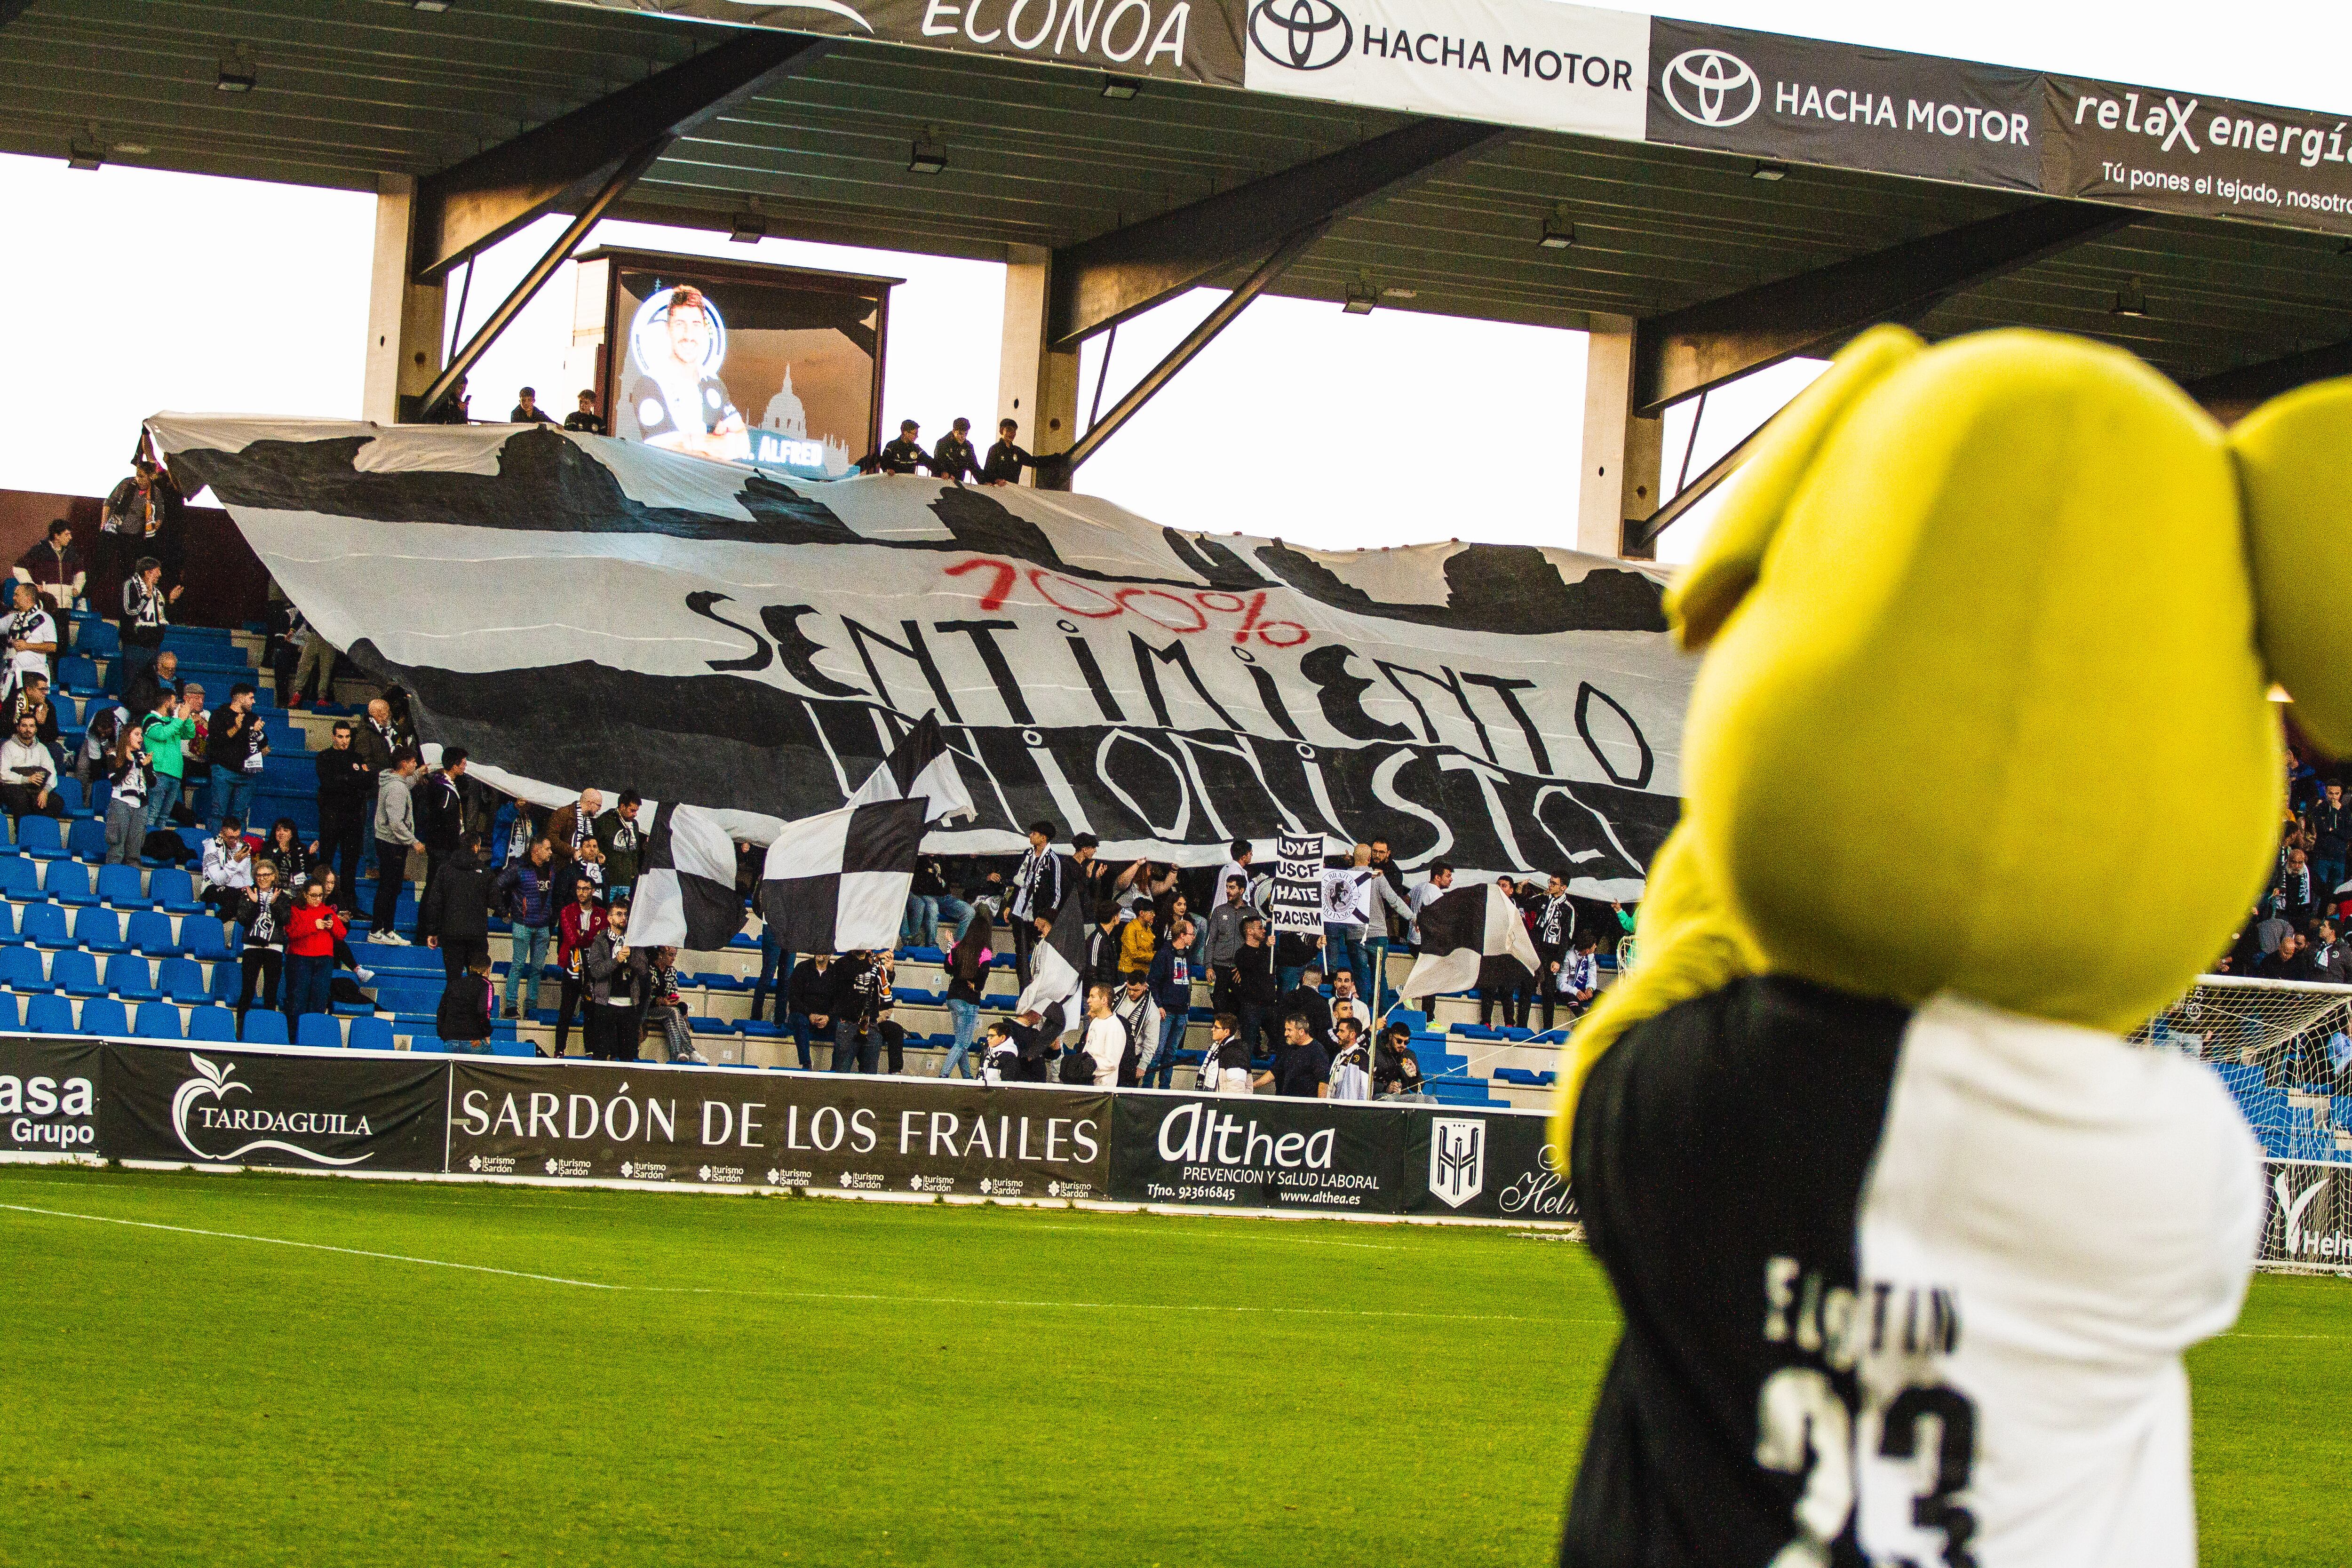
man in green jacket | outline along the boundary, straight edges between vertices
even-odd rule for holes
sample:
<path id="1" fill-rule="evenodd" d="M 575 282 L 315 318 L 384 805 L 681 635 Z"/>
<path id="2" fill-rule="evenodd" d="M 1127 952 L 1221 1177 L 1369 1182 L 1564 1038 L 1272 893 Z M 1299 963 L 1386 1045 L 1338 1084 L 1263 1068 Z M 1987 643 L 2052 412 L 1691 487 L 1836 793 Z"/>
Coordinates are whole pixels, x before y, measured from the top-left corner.
<path id="1" fill-rule="evenodd" d="M 185 763 L 183 745 L 194 733 L 202 700 L 201 693 L 192 691 L 175 700 L 166 699 L 146 720 L 146 747 L 157 781 L 149 793 L 145 819 L 146 832 L 161 831 L 169 821 L 172 809 L 180 803 Z"/>
<path id="2" fill-rule="evenodd" d="M 644 834 L 650 824 L 640 821 L 641 797 L 635 789 L 625 789 L 620 795 L 616 806 L 594 819 L 593 831 L 605 857 L 605 897 L 613 901 L 625 897 L 636 879 L 643 850 Z"/>

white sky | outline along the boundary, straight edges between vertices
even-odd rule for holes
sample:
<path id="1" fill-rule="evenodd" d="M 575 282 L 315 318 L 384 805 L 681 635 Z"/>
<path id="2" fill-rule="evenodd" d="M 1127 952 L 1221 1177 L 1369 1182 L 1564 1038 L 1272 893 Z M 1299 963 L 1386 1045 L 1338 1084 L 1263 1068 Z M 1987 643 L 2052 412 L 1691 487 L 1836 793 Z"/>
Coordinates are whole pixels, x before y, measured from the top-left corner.
<path id="1" fill-rule="evenodd" d="M 1332 305 L 1261 299 L 1080 472 L 1080 486 L 1176 527 L 1274 533 L 1297 543 L 1341 549 L 1447 538 L 1558 544 L 1571 533 L 1583 371 L 1582 334 L 1381 310 L 1349 318 Z M 123 473 L 140 417 L 162 408 L 355 417 L 359 405 L 373 198 L 110 166 L 72 173 L 60 161 L 0 156 L 0 211 L 8 214 L 0 288 L 16 300 L 11 375 L 0 381 L 0 488 L 100 495 Z M 2352 99 L 2337 75 L 2352 44 L 2352 5 L 2285 0 L 2231 6 L 2105 0 L 1975 0 L 1964 6 L 1896 5 L 1879 0 L 1675 0 L 1683 16 L 2315 108 Z M 988 264 L 773 240 L 746 247 L 709 234 L 607 223 L 592 241 L 882 273 L 908 279 L 894 294 L 885 424 L 915 416 L 934 437 L 957 413 L 987 426 L 995 402 L 1003 271 Z M 515 386 L 530 382 L 559 412 L 588 378 L 567 362 L 573 285 L 567 267 L 518 321 L 473 374 L 478 413 L 501 413 Z M 1715 395 L 1688 469 L 1696 475 L 1804 383 L 1815 367 L 1799 362 Z M 1196 322 L 1213 298 L 1199 290 L 1120 329 L 1105 407 Z M 553 235 L 551 218 L 484 257 L 474 279 L 475 321 Z M 1689 437 L 1688 405 L 1668 418 L 1668 488 Z M 1696 518 L 1668 534 L 1668 558 L 1685 556 L 1704 522 Z M 1086 354 L 1081 421 L 1099 368 L 1099 338 Z"/>

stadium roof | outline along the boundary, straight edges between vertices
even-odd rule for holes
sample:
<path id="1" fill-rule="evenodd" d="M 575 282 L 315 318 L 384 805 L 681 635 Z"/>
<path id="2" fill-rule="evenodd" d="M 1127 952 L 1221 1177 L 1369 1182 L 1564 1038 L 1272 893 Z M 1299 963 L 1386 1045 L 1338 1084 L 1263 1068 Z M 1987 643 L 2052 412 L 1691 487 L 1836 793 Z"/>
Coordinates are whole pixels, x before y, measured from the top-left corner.
<path id="1" fill-rule="evenodd" d="M 2149 190 L 2104 190 L 2079 170 L 2098 151 L 2064 120 L 2098 131 L 2105 85 L 1629 16 L 1648 41 L 1649 128 L 1597 132 L 1580 110 L 1547 130 L 1503 99 L 1439 102 L 1343 82 L 1341 71 L 1273 82 L 1239 0 L 1197 0 L 1192 58 L 1120 65 L 1066 63 L 871 39 L 827 11 L 666 0 L 666 6 L 847 32 L 781 59 L 667 143 L 609 215 L 722 229 L 757 196 L 770 233 L 990 259 L 1043 246 L 1070 263 L 1053 321 L 1065 342 L 1194 282 L 1234 284 L 1307 217 L 1328 218 L 1271 289 L 1335 302 L 1369 285 L 1382 306 L 1574 329 L 1598 312 L 1642 319 L 1650 349 L 1638 402 L 1654 408 L 1788 353 L 1822 347 L 1872 318 L 1910 320 L 1932 337 L 1999 323 L 2047 326 L 2125 344 L 2187 383 L 2236 370 L 2246 393 L 2332 368 L 2352 330 L 2345 155 L 2246 157 L 2202 174 L 2176 142 L 2226 157 L 2232 105 L 2192 106 L 2146 148 Z M 646 129 L 632 118 L 694 58 L 713 69 L 761 34 L 606 4 L 455 0 L 444 11 L 384 0 L 0 0 L 0 150 L 318 185 L 373 189 L 380 171 L 443 178 L 523 150 Z M 1893 84 L 1876 113 L 1906 114 L 1905 87 L 1969 104 L 1971 134 L 1945 147 L 1874 152 L 1853 92 L 1824 112 L 1795 92 L 1808 75 L 1855 88 L 1875 74 Z M 2008 93 L 2034 109 L 2039 167 L 2028 171 L 1975 133 L 1977 106 Z M 879 0 L 857 26 L 919 41 L 943 0 Z M 1665 117 L 1669 89 L 1739 92 L 1749 58 L 1757 103 L 1738 121 L 1719 97 Z M 510 212 L 448 228 L 445 262 L 520 224 Z M 2135 135 L 2164 93 L 2110 92 Z M 540 210 L 578 207 L 585 187 L 551 174 Z M 2259 110 L 2290 147 L 2322 118 Z M 1511 9 L 1419 0 L 1454 20 Z M 1330 0 L 1288 0 L 1284 16 L 1338 14 Z M 909 170 L 918 141 L 945 162 L 936 174 Z M 1363 66 L 1372 28 L 1342 21 Z M 1539 19 L 1601 16 L 1572 6 L 1543 5 Z"/>

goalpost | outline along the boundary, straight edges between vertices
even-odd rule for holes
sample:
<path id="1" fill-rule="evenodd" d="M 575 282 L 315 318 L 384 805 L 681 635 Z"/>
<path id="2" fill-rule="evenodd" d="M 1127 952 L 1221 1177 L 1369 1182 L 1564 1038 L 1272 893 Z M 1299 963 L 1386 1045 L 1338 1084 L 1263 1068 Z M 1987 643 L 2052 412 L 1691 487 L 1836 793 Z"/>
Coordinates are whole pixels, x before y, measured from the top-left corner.
<path id="1" fill-rule="evenodd" d="M 2264 1148 L 2268 1209 L 2259 1263 L 2265 1269 L 2352 1273 L 2352 987 L 2210 975 L 2131 1035 L 2135 1044 L 2178 1050 L 2210 1064 L 2230 1088 Z"/>

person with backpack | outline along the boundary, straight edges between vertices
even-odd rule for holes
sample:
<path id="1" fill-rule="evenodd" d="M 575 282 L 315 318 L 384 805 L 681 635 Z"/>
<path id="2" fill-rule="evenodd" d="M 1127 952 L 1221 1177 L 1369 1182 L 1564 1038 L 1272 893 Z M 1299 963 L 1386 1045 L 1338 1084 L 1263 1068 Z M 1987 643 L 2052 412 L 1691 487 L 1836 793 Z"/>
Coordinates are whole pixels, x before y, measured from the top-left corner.
<path id="1" fill-rule="evenodd" d="M 1065 1053 L 1061 1079 L 1066 1084 L 1091 1084 L 1098 1089 L 1118 1086 L 1120 1065 L 1130 1048 L 1125 1026 L 1114 1014 L 1108 987 L 1099 984 L 1089 986 L 1086 994 L 1086 1027 L 1080 1047 Z"/>
<path id="2" fill-rule="evenodd" d="M 1160 1037 L 1160 1013 L 1144 973 L 1130 973 L 1111 1005 L 1111 1015 L 1123 1029 L 1126 1043 L 1116 1079 L 1119 1088 L 1141 1087 L 1143 1067 L 1152 1058 Z"/>
<path id="3" fill-rule="evenodd" d="M 511 925 L 510 969 L 505 982 L 503 1017 L 517 1019 L 519 983 L 521 990 L 521 1012 L 536 1012 L 541 982 L 557 912 L 554 896 L 553 845 L 544 837 L 532 838 L 523 857 L 510 860 L 497 880 L 493 901 Z"/>
<path id="4" fill-rule="evenodd" d="M 446 1049 L 480 1054 L 487 1053 L 492 1031 L 497 993 L 490 976 L 490 961 L 486 952 L 472 954 L 467 969 L 448 977 L 436 1014 L 436 1028 Z"/>

